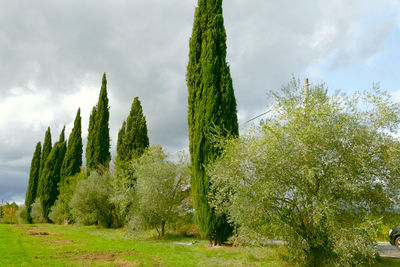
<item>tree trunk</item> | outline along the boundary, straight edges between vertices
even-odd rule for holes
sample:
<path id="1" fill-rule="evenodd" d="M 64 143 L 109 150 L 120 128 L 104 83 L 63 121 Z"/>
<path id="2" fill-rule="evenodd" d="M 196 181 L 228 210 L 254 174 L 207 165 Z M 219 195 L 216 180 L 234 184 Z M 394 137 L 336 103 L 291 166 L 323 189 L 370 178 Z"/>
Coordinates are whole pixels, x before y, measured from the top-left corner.
<path id="1" fill-rule="evenodd" d="M 162 221 L 161 226 L 161 236 L 164 237 L 165 231 L 165 221 Z"/>

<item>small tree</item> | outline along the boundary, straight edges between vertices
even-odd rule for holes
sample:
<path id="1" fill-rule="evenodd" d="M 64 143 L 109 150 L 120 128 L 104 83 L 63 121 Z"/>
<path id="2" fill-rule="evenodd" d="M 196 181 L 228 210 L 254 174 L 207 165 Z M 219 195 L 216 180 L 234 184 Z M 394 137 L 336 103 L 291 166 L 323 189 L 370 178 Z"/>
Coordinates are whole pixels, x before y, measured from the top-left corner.
<path id="1" fill-rule="evenodd" d="M 167 156 L 163 151 L 161 145 L 148 148 L 142 157 L 134 161 L 135 175 L 137 179 L 135 190 L 135 194 L 136 206 L 132 209 L 133 215 L 131 223 L 140 227 L 147 228 L 155 228 L 159 236 L 164 236 L 166 223 L 176 220 L 180 208 L 185 197 L 185 193 L 189 188 L 189 166 L 187 161 L 183 156 L 178 164 L 166 160 Z"/>
<path id="2" fill-rule="evenodd" d="M 110 227 L 113 225 L 113 221 L 114 207 L 110 199 L 112 191 L 110 174 L 104 170 L 101 175 L 95 171 L 92 171 L 87 179 L 79 181 L 71 199 L 70 204 L 71 212 L 75 221 L 79 224 L 89 225 L 94 224 Z"/>
<path id="3" fill-rule="evenodd" d="M 43 212 L 41 204 L 40 198 L 37 198 L 33 204 L 31 206 L 31 216 L 33 223 L 41 223 L 45 222 L 45 220 L 43 216 Z"/>
<path id="4" fill-rule="evenodd" d="M 375 223 L 374 215 L 379 215 L 394 204 L 398 203 L 400 186 L 400 141 L 394 137 L 400 120 L 399 106 L 391 102 L 388 96 L 378 90 L 352 98 L 342 95 L 328 96 L 323 84 L 311 89 L 308 97 L 304 98 L 298 82 L 294 81 L 280 95 L 276 95 L 276 102 L 271 108 L 271 116 L 261 126 L 257 127 L 238 139 L 227 141 L 223 155 L 209 170 L 213 183 L 214 207 L 221 212 L 228 212 L 230 220 L 239 225 L 239 233 L 248 237 L 258 234 L 265 238 L 281 236 L 288 242 L 291 254 L 296 256 L 297 260 L 308 266 L 365 266 L 373 263 L 375 258 L 374 242 L 371 236 Z"/>
<path id="5" fill-rule="evenodd" d="M 14 224 L 18 222 L 17 219 L 16 213 L 18 209 L 18 205 L 14 202 L 10 203 L 6 203 L 2 208 L 3 215 L 2 222 L 5 223 L 10 224 Z"/>
<path id="6" fill-rule="evenodd" d="M 30 223 L 27 220 L 28 216 L 27 214 L 27 210 L 25 206 L 26 205 L 19 205 L 18 209 L 16 213 L 17 220 L 18 224 L 25 224 Z"/>

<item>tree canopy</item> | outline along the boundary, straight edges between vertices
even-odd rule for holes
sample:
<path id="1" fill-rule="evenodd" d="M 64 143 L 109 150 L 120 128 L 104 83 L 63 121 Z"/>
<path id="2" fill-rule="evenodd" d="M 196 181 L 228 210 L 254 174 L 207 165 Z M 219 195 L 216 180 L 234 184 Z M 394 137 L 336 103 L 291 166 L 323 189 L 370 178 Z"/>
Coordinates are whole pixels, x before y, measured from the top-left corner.
<path id="1" fill-rule="evenodd" d="M 308 98 L 304 99 L 302 90 L 298 82 L 294 81 L 280 93 L 275 96 L 275 104 L 270 107 L 270 115 L 261 125 L 256 127 L 238 139 L 227 141 L 223 155 L 209 169 L 209 174 L 212 178 L 213 205 L 218 211 L 227 213 L 230 220 L 240 226 L 240 235 L 248 240 L 256 240 L 255 236 L 267 237 L 282 236 L 288 243 L 293 255 L 308 266 L 357 265 L 365 266 L 372 263 L 375 258 L 374 242 L 371 236 L 375 223 L 373 215 L 381 214 L 399 201 L 400 179 L 400 142 L 395 138 L 400 120 L 399 106 L 389 101 L 389 96 L 376 89 L 372 92 L 350 97 L 343 95 L 329 96 L 323 84 L 310 89 Z"/>

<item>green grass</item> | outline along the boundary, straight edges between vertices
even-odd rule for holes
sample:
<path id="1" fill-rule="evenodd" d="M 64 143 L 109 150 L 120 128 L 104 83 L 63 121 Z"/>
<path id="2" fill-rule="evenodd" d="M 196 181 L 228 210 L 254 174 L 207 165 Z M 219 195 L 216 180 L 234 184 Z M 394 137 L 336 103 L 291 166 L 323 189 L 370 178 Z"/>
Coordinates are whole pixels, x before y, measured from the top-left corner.
<path id="1" fill-rule="evenodd" d="M 383 258 L 382 258 L 378 260 L 378 262 L 377 266 L 380 267 L 395 267 L 400 266 L 400 259 Z"/>
<path id="2" fill-rule="evenodd" d="M 123 230 L 115 229 L 103 229 L 94 227 L 61 226 L 44 224 L 31 226 L 25 225 L 0 225 L 0 266 L 138 266 L 290 266 L 282 261 L 278 254 L 283 250 L 278 247 L 254 248 L 232 248 L 228 247 L 218 248 L 209 248 L 206 240 L 194 245 L 187 245 L 175 244 L 176 241 L 189 242 L 193 239 L 180 239 L 173 235 L 170 240 L 157 240 L 153 238 L 132 235 L 128 236 Z"/>
<path id="3" fill-rule="evenodd" d="M 209 248 L 207 241 L 201 241 L 193 245 L 185 245 L 173 243 L 178 241 L 183 242 L 190 242 L 195 239 L 183 238 L 178 236 L 170 235 L 167 240 L 158 240 L 142 233 L 128 235 L 121 229 L 105 229 L 94 227 L 62 226 L 46 224 L 36 225 L 8 225 L 0 224 L 0 266 L 294 266 L 283 261 L 279 254 L 285 253 L 285 249 L 281 247 L 249 248 L 234 248 L 230 247 L 216 248 Z M 385 258 L 381 258 L 377 265 L 381 267 L 388 266 L 400 266 L 400 260 Z"/>

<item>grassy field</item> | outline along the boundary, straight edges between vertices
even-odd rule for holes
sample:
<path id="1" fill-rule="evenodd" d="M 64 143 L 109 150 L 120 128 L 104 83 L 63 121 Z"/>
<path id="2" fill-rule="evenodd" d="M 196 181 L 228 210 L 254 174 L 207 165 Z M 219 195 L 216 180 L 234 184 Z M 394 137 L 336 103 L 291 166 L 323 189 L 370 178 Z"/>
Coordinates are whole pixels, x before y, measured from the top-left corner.
<path id="1" fill-rule="evenodd" d="M 228 247 L 212 248 L 208 247 L 207 241 L 202 241 L 193 245 L 179 244 L 180 241 L 188 243 L 194 240 L 188 239 L 171 238 L 167 240 L 157 240 L 148 237 L 128 236 L 123 230 L 105 229 L 94 227 L 61 226 L 53 225 L 0 225 L 0 266 L 294 266 L 283 261 L 279 255 L 285 250 L 281 247 L 249 248 L 232 248 Z M 399 260 L 382 259 L 377 266 L 400 266 Z"/>

